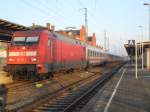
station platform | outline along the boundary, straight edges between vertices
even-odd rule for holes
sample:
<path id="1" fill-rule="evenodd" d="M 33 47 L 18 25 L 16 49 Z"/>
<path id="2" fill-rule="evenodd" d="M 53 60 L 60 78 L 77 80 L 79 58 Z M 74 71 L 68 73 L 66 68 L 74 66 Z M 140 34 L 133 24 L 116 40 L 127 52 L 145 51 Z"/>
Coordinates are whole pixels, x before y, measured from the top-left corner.
<path id="1" fill-rule="evenodd" d="M 136 80 L 135 75 L 135 67 L 134 65 L 126 64 L 115 74 L 111 80 L 107 82 L 103 88 L 90 100 L 80 112 L 150 112 L 150 71 L 143 70 L 143 72 L 140 67 L 138 70 L 138 76 Z"/>

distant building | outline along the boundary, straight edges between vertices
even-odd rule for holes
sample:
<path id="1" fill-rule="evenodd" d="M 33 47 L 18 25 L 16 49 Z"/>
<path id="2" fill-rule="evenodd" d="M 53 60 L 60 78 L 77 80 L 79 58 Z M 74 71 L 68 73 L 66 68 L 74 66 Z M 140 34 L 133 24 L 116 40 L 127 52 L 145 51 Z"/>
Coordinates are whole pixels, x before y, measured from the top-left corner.
<path id="1" fill-rule="evenodd" d="M 77 39 L 84 43 L 86 43 L 90 45 L 98 48 L 102 49 L 104 48 L 100 45 L 97 45 L 96 42 L 96 35 L 94 32 L 92 36 L 87 36 L 86 30 L 84 26 L 82 25 L 80 29 L 80 30 L 71 29 L 67 30 L 62 30 L 56 31 L 59 33 L 65 36 L 67 36 L 71 38 Z M 72 28 L 71 26 L 70 28 Z"/>

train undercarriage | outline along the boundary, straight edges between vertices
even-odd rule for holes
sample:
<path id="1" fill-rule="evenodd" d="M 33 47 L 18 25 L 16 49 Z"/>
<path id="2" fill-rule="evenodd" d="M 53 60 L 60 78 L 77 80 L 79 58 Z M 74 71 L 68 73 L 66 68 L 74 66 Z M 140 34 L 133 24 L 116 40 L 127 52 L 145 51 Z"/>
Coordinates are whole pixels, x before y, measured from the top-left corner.
<path id="1" fill-rule="evenodd" d="M 39 73 L 37 70 L 36 64 L 32 64 L 28 65 L 7 65 L 6 69 L 4 70 L 8 72 L 8 75 L 12 77 L 12 80 L 35 80 L 37 81 L 45 79 L 49 79 L 53 77 L 54 72 L 58 72 L 58 68 L 50 72 L 46 73 Z M 74 67 L 70 67 L 72 68 L 66 67 L 69 69 L 63 68 L 65 69 L 60 69 L 60 73 L 62 71 L 71 72 L 75 69 L 83 69 L 87 70 L 85 69 L 90 68 L 94 66 L 104 66 L 109 62 L 104 62 L 106 61 L 102 62 L 99 64 L 94 65 L 94 64 L 87 63 L 85 64 L 84 62 L 83 66 L 81 63 L 80 66 Z"/>
<path id="2" fill-rule="evenodd" d="M 36 65 L 21 65 L 23 66 L 17 65 L 7 65 L 7 69 L 4 71 L 7 71 L 9 76 L 11 76 L 13 80 L 37 80 L 37 81 L 39 80 L 48 79 L 52 77 L 53 77 L 53 73 L 52 72 L 44 73 L 41 74 L 37 72 Z"/>

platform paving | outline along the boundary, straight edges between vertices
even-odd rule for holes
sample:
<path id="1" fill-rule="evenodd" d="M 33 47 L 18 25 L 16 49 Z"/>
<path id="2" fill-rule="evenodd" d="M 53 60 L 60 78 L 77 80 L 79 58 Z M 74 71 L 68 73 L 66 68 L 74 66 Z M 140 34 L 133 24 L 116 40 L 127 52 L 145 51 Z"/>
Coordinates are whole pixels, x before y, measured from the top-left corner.
<path id="1" fill-rule="evenodd" d="M 81 111 L 82 112 L 150 112 L 150 72 L 145 70 L 138 69 L 138 77 L 136 80 L 135 75 L 135 69 L 134 65 L 127 64 L 119 70 L 113 77 L 97 94 L 93 97 Z"/>

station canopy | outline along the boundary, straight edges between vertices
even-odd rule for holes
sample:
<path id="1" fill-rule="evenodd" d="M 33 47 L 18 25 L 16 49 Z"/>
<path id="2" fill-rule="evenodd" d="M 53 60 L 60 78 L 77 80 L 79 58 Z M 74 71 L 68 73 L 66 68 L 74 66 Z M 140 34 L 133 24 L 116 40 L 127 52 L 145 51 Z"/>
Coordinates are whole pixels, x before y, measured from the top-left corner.
<path id="1" fill-rule="evenodd" d="M 4 41 L 9 42 L 11 40 L 12 34 L 13 32 L 18 31 L 25 30 L 29 30 L 30 28 L 25 26 L 10 22 L 6 20 L 0 19 L 0 41 Z"/>
<path id="2" fill-rule="evenodd" d="M 127 43 L 129 44 L 124 44 L 124 48 L 125 47 L 128 54 L 128 56 L 135 56 L 135 43 L 133 44 L 131 44 Z M 150 41 L 144 41 L 146 42 L 141 42 L 137 43 L 137 46 L 138 52 L 142 49 L 142 45 L 143 43 L 143 48 L 144 52 L 147 48 L 150 48 Z M 140 52 L 140 54 L 141 54 L 141 53 Z"/>

